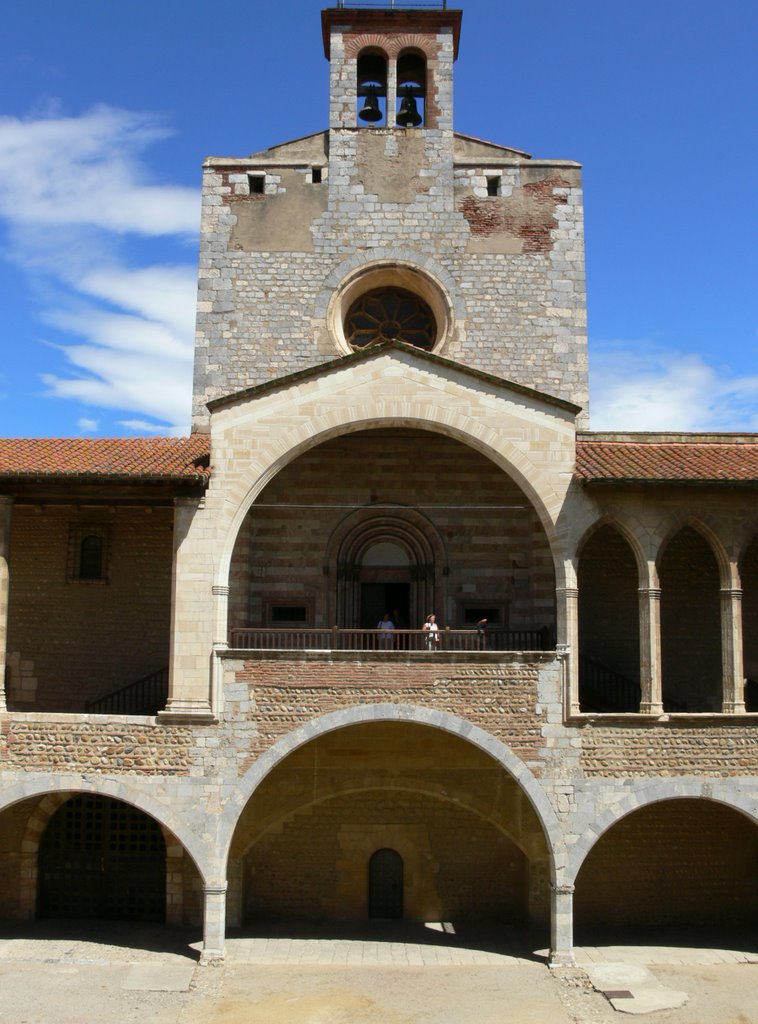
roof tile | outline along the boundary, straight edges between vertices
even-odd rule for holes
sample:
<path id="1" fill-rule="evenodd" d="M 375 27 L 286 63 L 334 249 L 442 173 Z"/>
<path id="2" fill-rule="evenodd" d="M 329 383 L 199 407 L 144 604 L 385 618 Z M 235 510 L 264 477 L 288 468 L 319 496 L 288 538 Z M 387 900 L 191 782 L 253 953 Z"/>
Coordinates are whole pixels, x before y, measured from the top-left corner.
<path id="1" fill-rule="evenodd" d="M 202 433 L 183 438 L 148 437 L 144 438 L 4 438 L 0 439 L 0 477 L 8 478 L 49 477 L 103 477 L 125 479 L 203 480 L 209 478 L 209 437 Z"/>

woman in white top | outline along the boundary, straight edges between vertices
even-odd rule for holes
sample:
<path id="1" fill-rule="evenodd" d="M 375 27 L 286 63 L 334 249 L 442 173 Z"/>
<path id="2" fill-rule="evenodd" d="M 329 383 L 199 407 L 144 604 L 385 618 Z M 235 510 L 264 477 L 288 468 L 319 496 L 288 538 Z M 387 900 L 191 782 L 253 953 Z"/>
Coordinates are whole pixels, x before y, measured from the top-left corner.
<path id="1" fill-rule="evenodd" d="M 426 641 L 427 649 L 431 651 L 436 650 L 440 642 L 439 629 L 436 621 L 436 617 L 433 613 L 428 615 L 422 628 L 426 635 Z"/>

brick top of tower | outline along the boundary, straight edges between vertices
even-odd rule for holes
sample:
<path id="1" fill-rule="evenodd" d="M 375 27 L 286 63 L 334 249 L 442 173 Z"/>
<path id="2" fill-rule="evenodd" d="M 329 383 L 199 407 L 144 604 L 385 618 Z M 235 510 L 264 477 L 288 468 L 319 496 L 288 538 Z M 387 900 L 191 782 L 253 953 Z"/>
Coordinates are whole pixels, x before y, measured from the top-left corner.
<path id="1" fill-rule="evenodd" d="M 443 29 L 451 29 L 453 33 L 454 59 L 458 57 L 458 51 L 463 10 L 391 8 L 355 8 L 339 7 L 321 10 L 322 30 L 325 56 L 329 59 L 331 34 L 333 27 L 338 26 L 351 33 L 369 34 L 374 33 L 437 33 Z"/>

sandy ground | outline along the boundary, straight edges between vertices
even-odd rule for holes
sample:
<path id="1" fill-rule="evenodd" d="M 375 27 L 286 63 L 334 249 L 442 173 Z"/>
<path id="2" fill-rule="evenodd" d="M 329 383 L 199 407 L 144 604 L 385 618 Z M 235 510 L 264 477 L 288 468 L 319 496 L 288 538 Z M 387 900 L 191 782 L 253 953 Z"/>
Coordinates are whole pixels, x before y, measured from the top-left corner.
<path id="1" fill-rule="evenodd" d="M 260 944 L 230 941 L 228 961 L 218 966 L 198 967 L 196 941 L 179 940 L 162 930 L 106 934 L 102 929 L 86 935 L 27 926 L 23 932 L 0 931 L 0 1024 L 538 1024 L 611 1024 L 631 1017 L 616 1010 L 591 985 L 583 969 L 550 971 L 539 953 L 516 957 L 509 951 L 487 961 L 473 948 L 424 947 L 424 964 L 414 964 L 415 946 L 400 965 L 377 962 L 379 943 L 352 944 L 351 963 L 320 962 L 338 947 L 323 940 L 290 945 L 279 962 L 255 963 Z M 758 963 L 715 962 L 713 952 L 689 948 L 681 954 L 691 962 L 674 964 L 676 951 L 651 949 L 649 960 L 668 959 L 668 964 L 648 964 L 660 983 L 689 994 L 686 1005 L 645 1016 L 655 1024 L 758 1024 Z M 591 955 L 602 958 L 604 950 L 595 948 Z M 638 961 L 648 955 L 637 948 Z"/>

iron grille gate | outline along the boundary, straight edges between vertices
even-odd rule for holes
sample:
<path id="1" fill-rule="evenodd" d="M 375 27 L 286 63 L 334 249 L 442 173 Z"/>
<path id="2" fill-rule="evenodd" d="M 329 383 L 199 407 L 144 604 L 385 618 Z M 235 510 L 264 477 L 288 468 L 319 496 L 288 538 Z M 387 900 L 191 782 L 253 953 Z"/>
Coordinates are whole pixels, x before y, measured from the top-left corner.
<path id="1" fill-rule="evenodd" d="M 38 917 L 165 921 L 165 844 L 161 830 L 157 823 L 136 808 L 109 798 L 92 795 L 80 795 L 70 799 L 53 815 L 40 841 Z"/>

